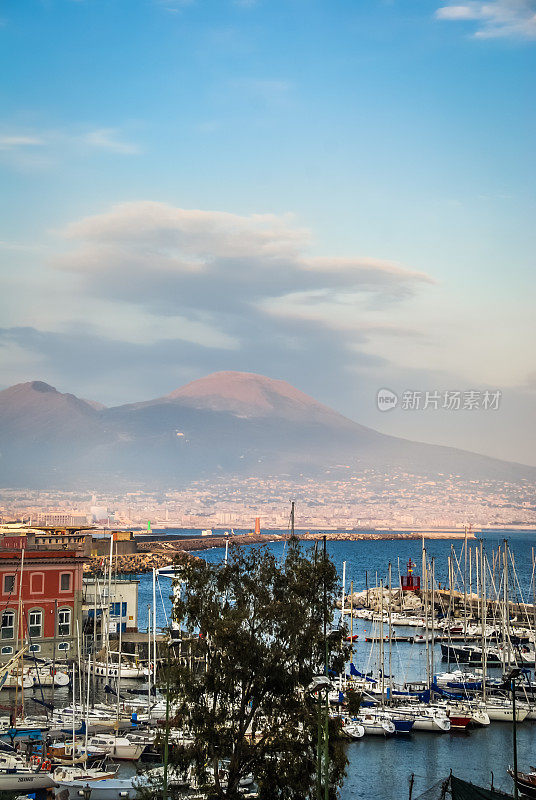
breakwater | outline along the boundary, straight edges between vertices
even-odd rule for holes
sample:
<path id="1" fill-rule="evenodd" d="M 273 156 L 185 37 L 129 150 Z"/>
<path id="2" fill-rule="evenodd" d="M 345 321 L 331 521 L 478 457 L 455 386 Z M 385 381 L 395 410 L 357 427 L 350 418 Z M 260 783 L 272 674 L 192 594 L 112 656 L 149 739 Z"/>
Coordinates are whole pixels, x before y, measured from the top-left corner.
<path id="1" fill-rule="evenodd" d="M 127 573 L 144 573 L 167 566 L 195 551 L 201 551 L 225 547 L 226 541 L 230 544 L 240 546 L 265 544 L 289 540 L 290 534 L 274 534 L 242 535 L 230 537 L 214 536 L 167 540 L 163 538 L 157 541 L 145 542 L 138 542 L 135 553 L 114 556 L 114 565 L 118 572 Z M 397 540 L 420 540 L 423 535 L 428 539 L 464 539 L 464 531 L 450 532 L 413 532 L 395 533 L 388 531 L 369 533 L 355 532 L 314 532 L 301 533 L 298 537 L 301 541 L 319 541 L 326 535 L 329 542 L 339 542 Z M 84 569 L 87 574 L 96 574 L 102 571 L 102 555 L 87 559 Z M 468 538 L 474 538 L 471 533 Z"/>

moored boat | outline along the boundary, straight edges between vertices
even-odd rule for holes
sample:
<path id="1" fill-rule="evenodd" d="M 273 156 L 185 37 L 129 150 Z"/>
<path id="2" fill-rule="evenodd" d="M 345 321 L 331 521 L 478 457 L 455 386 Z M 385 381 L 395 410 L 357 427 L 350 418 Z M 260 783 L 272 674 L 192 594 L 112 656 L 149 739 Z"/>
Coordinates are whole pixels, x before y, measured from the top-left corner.
<path id="1" fill-rule="evenodd" d="M 512 778 L 522 796 L 536 800 L 536 769 L 531 767 L 531 772 L 527 773 L 519 772 L 515 773 L 510 768 L 508 772 Z"/>
<path id="2" fill-rule="evenodd" d="M 371 735 L 390 736 L 394 734 L 396 729 L 394 723 L 387 719 L 382 718 L 372 713 L 363 713 L 353 718 L 359 725 L 363 726 L 366 735 Z"/>
<path id="3" fill-rule="evenodd" d="M 96 753 L 101 753 L 109 756 L 113 759 L 121 760 L 136 761 L 140 758 L 145 748 L 145 744 L 131 740 L 129 738 L 106 734 L 101 734 L 91 737 L 88 741 L 88 749 Z"/>

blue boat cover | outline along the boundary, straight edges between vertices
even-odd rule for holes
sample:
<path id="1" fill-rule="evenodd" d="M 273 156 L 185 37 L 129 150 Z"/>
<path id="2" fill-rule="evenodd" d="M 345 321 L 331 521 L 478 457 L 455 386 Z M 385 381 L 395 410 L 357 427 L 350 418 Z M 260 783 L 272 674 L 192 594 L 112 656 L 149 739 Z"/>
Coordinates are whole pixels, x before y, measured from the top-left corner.
<path id="1" fill-rule="evenodd" d="M 350 674 L 353 676 L 364 678 L 372 683 L 377 683 L 377 681 L 370 677 L 364 674 L 357 670 L 352 661 L 350 664 Z"/>
<path id="2" fill-rule="evenodd" d="M 431 689 L 436 693 L 443 697 L 450 699 L 466 699 L 465 695 L 461 694 L 453 693 L 441 688 L 440 688 L 435 682 L 431 684 Z"/>

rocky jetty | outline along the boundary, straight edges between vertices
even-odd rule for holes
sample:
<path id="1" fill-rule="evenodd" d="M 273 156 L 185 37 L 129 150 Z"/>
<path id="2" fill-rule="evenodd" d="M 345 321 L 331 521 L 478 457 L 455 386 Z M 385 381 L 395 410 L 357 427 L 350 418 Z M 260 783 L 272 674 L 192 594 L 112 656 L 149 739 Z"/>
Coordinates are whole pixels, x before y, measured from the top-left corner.
<path id="1" fill-rule="evenodd" d="M 193 551 L 202 551 L 215 548 L 225 547 L 226 541 L 231 545 L 245 546 L 255 544 L 267 544 L 272 542 L 289 540 L 291 534 L 249 534 L 231 537 L 213 536 L 184 539 L 161 540 L 148 542 L 137 542 L 137 553 L 114 557 L 118 572 L 127 573 L 143 573 L 172 564 L 177 558 L 185 557 Z M 423 532 L 394 533 L 389 531 L 371 533 L 354 531 L 328 532 L 314 532 L 300 533 L 298 538 L 303 541 L 317 541 L 326 536 L 329 541 L 342 541 L 420 539 Z M 89 559 L 84 567 L 85 573 L 94 574 L 102 572 L 103 555 Z M 463 530 L 460 534 L 456 533 L 433 532 L 425 534 L 426 538 L 463 538 Z"/>

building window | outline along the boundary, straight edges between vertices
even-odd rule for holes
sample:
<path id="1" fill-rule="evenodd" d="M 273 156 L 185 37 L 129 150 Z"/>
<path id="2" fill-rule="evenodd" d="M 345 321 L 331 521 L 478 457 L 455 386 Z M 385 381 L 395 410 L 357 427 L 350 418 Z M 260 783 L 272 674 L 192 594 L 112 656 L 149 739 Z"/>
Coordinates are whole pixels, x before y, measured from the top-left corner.
<path id="1" fill-rule="evenodd" d="M 0 635 L 1 639 L 13 639 L 15 630 L 15 612 L 11 610 L 5 610 L 2 615 L 2 622 L 0 630 Z"/>
<path id="2" fill-rule="evenodd" d="M 30 594 L 43 594 L 44 590 L 44 577 L 43 573 L 32 573 L 30 577 Z"/>
<path id="3" fill-rule="evenodd" d="M 60 591 L 66 592 L 71 590 L 71 577 L 72 577 L 71 573 L 62 573 L 60 576 Z"/>
<path id="4" fill-rule="evenodd" d="M 38 609 L 30 611 L 29 615 L 28 626 L 29 638 L 41 638 L 42 634 L 42 630 L 43 614 L 42 610 Z"/>
<path id="5" fill-rule="evenodd" d="M 2 655 L 9 655 L 13 654 L 13 647 L 9 646 L 3 646 L 0 651 L 1 656 Z"/>
<path id="6" fill-rule="evenodd" d="M 62 651 L 66 651 L 70 649 L 70 644 L 67 642 L 60 642 L 58 646 L 58 650 Z"/>
<path id="7" fill-rule="evenodd" d="M 31 644 L 29 648 L 29 652 L 34 652 L 32 653 L 40 652 L 41 650 L 41 645 L 39 644 Z"/>
<path id="8" fill-rule="evenodd" d="M 15 574 L 11 575 L 4 575 L 3 590 L 4 594 L 12 594 L 15 590 Z"/>
<path id="9" fill-rule="evenodd" d="M 60 609 L 58 613 L 58 636 L 69 636 L 71 633 L 71 613 L 72 613 L 70 608 L 66 608 L 64 609 Z"/>

